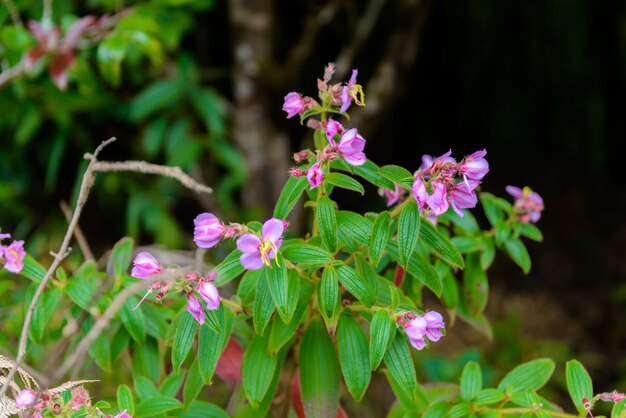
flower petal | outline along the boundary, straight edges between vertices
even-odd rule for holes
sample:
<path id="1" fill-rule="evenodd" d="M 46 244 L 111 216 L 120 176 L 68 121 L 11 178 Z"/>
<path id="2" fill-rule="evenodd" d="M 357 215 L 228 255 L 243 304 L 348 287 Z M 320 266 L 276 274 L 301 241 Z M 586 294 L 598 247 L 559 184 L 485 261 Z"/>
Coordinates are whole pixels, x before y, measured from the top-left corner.
<path id="1" fill-rule="evenodd" d="M 238 249 L 244 253 L 259 253 L 259 248 L 261 244 L 261 240 L 255 235 L 251 234 L 244 234 L 237 240 L 236 244 Z"/>
<path id="2" fill-rule="evenodd" d="M 284 231 L 284 225 L 282 221 L 276 218 L 272 218 L 265 222 L 262 228 L 262 234 L 263 240 L 268 240 L 274 243 L 281 238 Z"/>
<path id="3" fill-rule="evenodd" d="M 259 252 L 255 253 L 248 253 L 244 254 L 240 257 L 240 261 L 243 267 L 248 270 L 257 270 L 263 267 L 263 261 Z"/>

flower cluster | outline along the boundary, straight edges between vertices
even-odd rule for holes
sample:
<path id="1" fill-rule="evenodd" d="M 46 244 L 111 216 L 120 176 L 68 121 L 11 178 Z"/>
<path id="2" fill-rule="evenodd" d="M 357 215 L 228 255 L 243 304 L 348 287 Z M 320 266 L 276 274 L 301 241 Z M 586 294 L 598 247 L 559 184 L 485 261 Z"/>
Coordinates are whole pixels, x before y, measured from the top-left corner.
<path id="1" fill-rule="evenodd" d="M 459 216 L 464 217 L 462 209 L 475 207 L 477 203 L 477 198 L 475 190 L 489 170 L 489 165 L 484 157 L 487 152 L 481 149 L 466 157 L 459 163 L 452 157 L 450 151 L 436 158 L 426 155 L 422 156 L 422 167 L 415 173 L 412 188 L 413 195 L 418 205 L 420 211 L 426 212 L 435 217 L 444 214 L 450 206 Z"/>
<path id="2" fill-rule="evenodd" d="M 4 261 L 4 268 L 9 271 L 15 273 L 20 273 L 24 266 L 23 262 L 25 255 L 25 251 L 23 247 L 24 241 L 21 240 L 17 241 L 14 240 L 11 244 L 5 247 L 1 245 L 1 241 L 12 236 L 9 234 L 0 234 L 0 262 Z"/>
<path id="3" fill-rule="evenodd" d="M 214 283 L 213 283 L 217 276 L 216 272 L 212 272 L 205 278 L 197 274 L 187 274 L 186 277 L 188 281 L 197 283 L 196 291 L 205 303 L 208 310 L 218 310 L 220 303 L 220 298 L 218 290 Z M 205 312 L 201 301 L 196 295 L 194 291 L 189 291 L 187 294 L 187 311 L 197 320 L 200 325 L 204 324 L 205 320 Z"/>
<path id="4" fill-rule="evenodd" d="M 413 312 L 407 312 L 398 319 L 398 323 L 403 326 L 412 346 L 418 350 L 421 350 L 426 347 L 426 338 L 433 342 L 438 341 L 444 335 L 444 329 L 445 325 L 442 315 L 435 311 L 429 311 L 423 315 L 419 315 Z"/>
<path id="5" fill-rule="evenodd" d="M 523 223 L 536 223 L 540 219 L 544 206 L 543 200 L 541 196 L 528 187 L 521 189 L 519 187 L 511 186 L 507 186 L 506 191 L 515 198 L 514 209 L 518 220 Z"/>
<path id="6" fill-rule="evenodd" d="M 321 120 L 311 119 L 307 120 L 307 126 L 324 132 L 327 142 L 323 149 L 318 149 L 315 154 L 307 151 L 301 151 L 293 157 L 299 163 L 308 160 L 310 164 L 307 169 L 295 168 L 290 170 L 290 174 L 296 176 L 306 176 L 311 189 L 317 188 L 322 182 L 329 168 L 325 162 L 336 160 L 340 155 L 347 164 L 354 166 L 360 166 L 366 163 L 366 157 L 363 151 L 365 146 L 365 139 L 359 134 L 355 128 L 347 129 L 339 122 L 331 118 L 326 121 L 325 112 L 344 114 L 353 102 L 364 107 L 364 95 L 362 86 L 357 83 L 356 79 L 358 71 L 354 69 L 348 83 L 342 86 L 338 84 L 328 84 L 334 72 L 334 64 L 330 64 L 326 67 L 323 80 L 318 80 L 319 97 L 322 104 L 309 97 L 302 97 L 299 93 L 291 92 L 285 96 L 283 108 L 289 118 L 297 114 L 304 118 L 307 111 L 315 109 L 315 114 L 322 114 Z"/>
<path id="7" fill-rule="evenodd" d="M 257 270 L 266 265 L 271 267 L 271 260 L 275 259 L 282 242 L 282 236 L 287 223 L 279 219 L 271 218 L 263 224 L 261 232 L 261 238 L 254 234 L 248 233 L 241 236 L 237 241 L 237 248 L 243 253 L 240 258 L 241 263 L 244 268 L 248 270 Z"/>
<path id="8" fill-rule="evenodd" d="M 84 407 L 92 407 L 91 398 L 88 392 L 82 385 L 71 389 L 70 398 L 67 402 L 59 393 L 51 392 L 44 392 L 41 396 L 35 391 L 31 389 L 24 389 L 19 392 L 15 399 L 15 406 L 21 410 L 27 410 L 20 415 L 38 418 L 42 417 L 42 410 L 47 409 L 54 415 L 59 415 L 66 413 L 69 417 L 73 412 L 81 410 Z"/>

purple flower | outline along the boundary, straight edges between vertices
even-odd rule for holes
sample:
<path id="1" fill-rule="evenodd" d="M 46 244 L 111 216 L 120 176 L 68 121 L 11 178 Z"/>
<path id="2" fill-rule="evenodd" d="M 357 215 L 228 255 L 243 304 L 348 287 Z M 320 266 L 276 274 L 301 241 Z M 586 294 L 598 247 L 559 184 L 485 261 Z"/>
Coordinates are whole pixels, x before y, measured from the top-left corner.
<path id="1" fill-rule="evenodd" d="M 213 214 L 205 212 L 198 215 L 194 220 L 194 242 L 201 248 L 211 248 L 217 245 L 225 233 L 226 228 L 222 222 Z"/>
<path id="2" fill-rule="evenodd" d="M 446 197 L 446 188 L 445 184 L 434 180 L 431 184 L 433 191 L 427 198 L 427 203 L 430 209 L 435 216 L 438 216 L 446 212 L 449 206 L 448 201 Z"/>
<path id="3" fill-rule="evenodd" d="M 317 187 L 321 184 L 323 180 L 325 175 L 324 171 L 320 167 L 320 163 L 318 162 L 311 166 L 307 171 L 307 179 L 310 185 L 311 190 Z"/>
<path id="4" fill-rule="evenodd" d="M 125 408 L 121 413 L 113 417 L 115 418 L 132 418 L 132 416 L 127 413 Z"/>
<path id="5" fill-rule="evenodd" d="M 275 258 L 278 251 L 282 243 L 282 236 L 285 227 L 282 220 L 272 218 L 265 222 L 262 228 L 262 239 L 252 234 L 243 234 L 237 241 L 237 248 L 243 253 L 240 259 L 241 263 L 246 270 L 259 270 L 264 264 L 271 266 L 270 261 Z"/>
<path id="6" fill-rule="evenodd" d="M 544 206 L 543 200 L 541 196 L 528 187 L 524 187 L 523 189 L 513 186 L 506 186 L 506 191 L 515 198 L 514 209 L 517 214 L 519 220 L 524 223 L 528 223 L 530 222 L 535 223 L 540 219 Z"/>
<path id="7" fill-rule="evenodd" d="M 424 210 L 427 202 L 428 197 L 428 193 L 426 187 L 426 186 L 421 177 L 417 177 L 414 182 L 412 186 L 413 195 L 418 205 L 420 211 Z"/>
<path id="8" fill-rule="evenodd" d="M 345 131 L 344 127 L 338 122 L 332 119 L 329 119 L 326 126 L 326 134 L 328 141 L 331 146 L 336 146 L 336 143 L 333 137 L 338 133 L 342 135 Z"/>
<path id="9" fill-rule="evenodd" d="M 468 183 L 468 179 L 472 180 L 479 181 L 489 172 L 489 165 L 486 159 L 482 158 L 487 154 L 487 150 L 482 150 L 475 152 L 464 159 L 459 166 L 459 170 L 465 182 Z"/>
<path id="10" fill-rule="evenodd" d="M 211 281 L 203 280 L 198 286 L 198 290 L 200 295 L 204 300 L 206 304 L 208 310 L 217 310 L 219 306 L 220 302 L 220 298 L 217 287 Z"/>
<path id="11" fill-rule="evenodd" d="M 409 321 L 405 327 L 405 331 L 407 335 L 412 346 L 418 350 L 422 350 L 426 345 L 425 339 L 426 335 L 427 327 L 427 322 L 424 318 L 420 316 L 416 316 L 415 318 Z"/>
<path id="12" fill-rule="evenodd" d="M 23 247 L 24 241 L 20 240 L 18 241 L 14 241 L 8 246 L 3 248 L 3 254 L 6 262 L 4 268 L 9 271 L 14 273 L 18 273 L 24 268 L 23 261 L 25 256 L 25 252 Z"/>
<path id="13" fill-rule="evenodd" d="M 390 207 L 398 201 L 401 195 L 401 190 L 398 185 L 398 184 L 394 182 L 395 189 L 393 191 L 389 189 L 382 189 L 382 191 L 384 195 L 387 199 L 387 207 Z"/>
<path id="14" fill-rule="evenodd" d="M 420 170 L 426 170 L 430 168 L 433 164 L 434 163 L 434 159 L 431 155 L 425 154 L 422 157 L 422 163 L 420 167 Z"/>
<path id="15" fill-rule="evenodd" d="M 287 118 L 290 118 L 299 113 L 302 109 L 304 105 L 304 101 L 302 97 L 299 93 L 293 92 L 289 92 L 284 98 L 284 103 L 282 109 L 283 111 L 287 112 Z"/>
<path id="16" fill-rule="evenodd" d="M 203 325 L 205 321 L 205 314 L 204 309 L 201 302 L 193 295 L 190 291 L 187 295 L 188 302 L 187 307 L 188 312 L 197 320 L 200 325 Z"/>
<path id="17" fill-rule="evenodd" d="M 22 389 L 19 393 L 15 399 L 15 406 L 20 409 L 23 409 L 33 405 L 37 398 L 37 392 L 30 389 Z"/>
<path id="18" fill-rule="evenodd" d="M 342 135 L 341 140 L 338 146 L 338 152 L 345 160 L 349 164 L 353 166 L 360 166 L 366 163 L 366 157 L 363 151 L 366 142 L 363 137 L 358 134 L 356 127 L 347 131 Z"/>
<path id="19" fill-rule="evenodd" d="M 450 203 L 453 209 L 460 217 L 464 217 L 464 213 L 462 209 L 475 207 L 477 203 L 477 196 L 473 189 L 479 184 L 472 180 L 468 180 L 469 186 L 465 183 L 456 184 L 450 191 Z"/>
<path id="20" fill-rule="evenodd" d="M 352 86 L 357 86 L 356 82 L 356 78 L 358 74 L 358 69 L 353 69 L 350 80 L 348 81 L 347 85 L 344 86 L 342 91 L 341 96 L 342 105 L 339 112 L 346 112 L 350 106 L 353 99 L 355 95 L 351 94 L 351 89 L 355 88 Z"/>
<path id="21" fill-rule="evenodd" d="M 426 335 L 430 341 L 435 342 L 439 340 L 442 336 L 442 330 L 445 326 L 443 318 L 438 312 L 434 311 L 429 311 L 424 314 L 423 317 L 426 322 Z"/>
<path id="22" fill-rule="evenodd" d="M 162 271 L 162 267 L 158 261 L 148 252 L 139 252 L 133 261 L 133 267 L 131 272 L 131 276 L 137 278 L 141 279 L 145 279 L 151 276 L 158 274 Z"/>

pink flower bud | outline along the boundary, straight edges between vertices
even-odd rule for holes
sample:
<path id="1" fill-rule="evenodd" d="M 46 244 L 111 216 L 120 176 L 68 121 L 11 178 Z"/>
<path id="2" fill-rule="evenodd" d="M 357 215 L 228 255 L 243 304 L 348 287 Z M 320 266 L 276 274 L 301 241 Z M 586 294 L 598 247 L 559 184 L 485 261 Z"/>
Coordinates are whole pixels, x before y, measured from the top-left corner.
<path id="1" fill-rule="evenodd" d="M 36 402 L 37 396 L 37 392 L 30 389 L 22 389 L 19 393 L 15 399 L 15 403 L 17 408 L 22 409 L 32 406 Z"/>
<path id="2" fill-rule="evenodd" d="M 309 168 L 307 174 L 307 179 L 310 185 L 311 190 L 317 187 L 321 184 L 323 180 L 325 175 L 323 171 L 320 167 L 320 163 L 318 162 Z"/>
<path id="3" fill-rule="evenodd" d="M 205 321 L 205 314 L 204 309 L 201 302 L 190 292 L 187 296 L 188 300 L 187 309 L 190 314 L 197 320 L 200 325 L 203 325 Z"/>
<path id="4" fill-rule="evenodd" d="M 289 174 L 292 176 L 299 177 L 304 176 L 308 173 L 307 172 L 298 168 L 292 168 L 289 170 Z"/>
<path id="5" fill-rule="evenodd" d="M 217 287 L 212 282 L 208 281 L 201 281 L 198 287 L 198 291 L 205 302 L 208 310 L 218 310 L 220 302 L 220 298 Z"/>
<path id="6" fill-rule="evenodd" d="M 317 80 L 317 89 L 320 91 L 326 91 L 327 89 L 327 85 L 325 81 L 318 79 Z"/>
<path id="7" fill-rule="evenodd" d="M 216 280 L 218 275 L 217 272 L 213 271 L 207 275 L 207 280 L 211 281 L 212 282 Z"/>
<path id="8" fill-rule="evenodd" d="M 332 77 L 335 71 L 335 64 L 331 62 L 325 67 L 324 72 L 324 76 L 323 78 L 324 82 L 329 82 Z"/>
<path id="9" fill-rule="evenodd" d="M 151 276 L 161 273 L 162 269 L 160 264 L 150 253 L 146 252 L 138 253 L 133 261 L 133 268 L 131 272 L 131 276 L 137 278 L 141 279 L 145 279 Z"/>
<path id="10" fill-rule="evenodd" d="M 321 129 L 323 126 L 322 121 L 321 123 L 318 119 L 309 118 L 306 122 L 306 126 L 315 130 Z"/>
<path id="11" fill-rule="evenodd" d="M 328 121 L 326 125 L 326 131 L 325 129 L 326 136 L 330 145 L 334 147 L 336 144 L 334 138 L 336 134 L 343 135 L 345 131 L 344 127 L 340 123 L 336 121 L 331 118 Z"/>
<path id="12" fill-rule="evenodd" d="M 426 347 L 425 336 L 426 336 L 427 324 L 426 320 L 422 316 L 417 316 L 409 321 L 405 326 L 405 331 L 407 335 L 412 346 L 416 348 L 417 350 L 421 350 Z"/>
<path id="13" fill-rule="evenodd" d="M 446 188 L 445 184 L 434 180 L 431 184 L 433 191 L 427 198 L 427 203 L 431 210 L 434 215 L 438 216 L 446 212 L 449 206 L 448 202 L 446 198 Z"/>
<path id="14" fill-rule="evenodd" d="M 341 140 L 338 146 L 338 151 L 347 163 L 353 166 L 360 166 L 366 163 L 366 157 L 363 151 L 366 142 L 364 138 L 357 133 L 357 129 L 354 128 L 347 131 L 342 135 Z"/>
<path id="15" fill-rule="evenodd" d="M 201 248 L 211 248 L 217 245 L 225 233 L 225 226 L 215 215 L 205 212 L 197 216 L 194 220 L 194 242 Z"/>
<path id="16" fill-rule="evenodd" d="M 428 197 L 428 193 L 426 187 L 426 186 L 421 177 L 417 177 L 414 182 L 412 186 L 413 195 L 418 205 L 418 209 L 421 211 L 425 210 Z"/>
<path id="17" fill-rule="evenodd" d="M 185 274 L 185 278 L 189 281 L 197 281 L 201 279 L 201 277 L 198 273 L 194 272 L 188 272 Z"/>
<path id="18" fill-rule="evenodd" d="M 295 153 L 293 157 L 296 162 L 299 163 L 307 159 L 312 156 L 312 153 L 308 150 L 302 150 L 301 152 Z"/>
<path id="19" fill-rule="evenodd" d="M 304 105 L 304 101 L 299 93 L 293 92 L 289 92 L 284 98 L 284 103 L 282 109 L 283 111 L 287 112 L 287 118 L 290 118 L 299 113 L 302 109 Z"/>
<path id="20" fill-rule="evenodd" d="M 442 336 L 442 330 L 445 326 L 442 315 L 435 311 L 430 311 L 425 313 L 423 317 L 426 322 L 426 335 L 428 339 L 434 342 L 438 341 Z"/>
<path id="21" fill-rule="evenodd" d="M 469 179 L 479 181 L 488 173 L 489 169 L 489 165 L 486 159 L 482 158 L 487 154 L 486 149 L 481 151 L 477 151 L 470 155 L 465 158 L 459 165 L 459 170 L 466 182 L 468 178 Z"/>
<path id="22" fill-rule="evenodd" d="M 115 415 L 115 417 L 113 418 L 132 418 L 132 416 L 127 413 L 125 408 L 120 414 Z"/>

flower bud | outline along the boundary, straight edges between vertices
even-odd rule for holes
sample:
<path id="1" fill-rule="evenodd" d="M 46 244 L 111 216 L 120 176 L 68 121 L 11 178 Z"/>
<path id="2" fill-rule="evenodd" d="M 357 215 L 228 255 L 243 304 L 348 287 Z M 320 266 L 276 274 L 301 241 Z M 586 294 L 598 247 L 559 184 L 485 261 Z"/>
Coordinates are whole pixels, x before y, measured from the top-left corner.
<path id="1" fill-rule="evenodd" d="M 293 92 L 289 92 L 284 98 L 284 103 L 282 109 L 283 111 L 287 112 L 287 118 L 290 118 L 299 113 L 302 109 L 304 105 L 304 101 L 302 97 L 299 93 Z"/>
<path id="2" fill-rule="evenodd" d="M 309 168 L 307 172 L 307 179 L 310 185 L 311 190 L 318 187 L 322 182 L 325 176 L 324 172 L 320 167 L 320 163 L 318 162 Z"/>
<path id="3" fill-rule="evenodd" d="M 205 212 L 197 216 L 194 220 L 194 242 L 201 248 L 212 248 L 218 244 L 225 232 L 225 226 L 215 215 Z"/>
<path id="4" fill-rule="evenodd" d="M 293 157 L 296 163 L 299 163 L 306 160 L 312 156 L 312 153 L 308 150 L 303 150 L 299 152 L 298 152 L 293 155 Z"/>
<path id="5" fill-rule="evenodd" d="M 151 276 L 161 273 L 162 267 L 158 261 L 148 252 L 139 252 L 133 261 L 133 268 L 131 272 L 131 276 L 137 278 L 141 279 L 145 279 Z"/>
<path id="6" fill-rule="evenodd" d="M 37 396 L 37 392 L 30 389 L 22 389 L 19 393 L 15 399 L 15 404 L 17 408 L 21 409 L 26 408 L 32 406 L 36 402 Z"/>
<path id="7" fill-rule="evenodd" d="M 292 168 L 288 171 L 291 176 L 298 177 L 304 176 L 308 173 L 307 172 L 298 168 Z"/>
<path id="8" fill-rule="evenodd" d="M 197 320 L 200 325 L 203 325 L 205 321 L 205 314 L 204 309 L 201 302 L 190 292 L 187 296 L 188 300 L 187 307 L 188 312 Z"/>
<path id="9" fill-rule="evenodd" d="M 210 281 L 200 281 L 198 288 L 199 293 L 206 303 L 207 309 L 212 310 L 218 310 L 220 302 L 220 298 L 217 287 Z"/>

